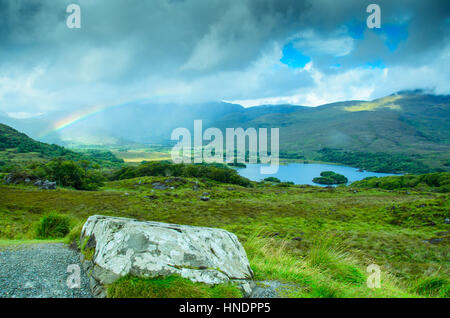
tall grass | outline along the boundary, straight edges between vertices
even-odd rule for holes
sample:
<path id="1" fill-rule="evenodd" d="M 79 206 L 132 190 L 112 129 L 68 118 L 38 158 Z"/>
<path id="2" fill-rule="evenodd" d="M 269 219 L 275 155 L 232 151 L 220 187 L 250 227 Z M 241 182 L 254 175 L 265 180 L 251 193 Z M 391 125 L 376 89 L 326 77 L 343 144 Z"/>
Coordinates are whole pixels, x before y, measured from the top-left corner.
<path id="1" fill-rule="evenodd" d="M 450 281 L 447 277 L 437 276 L 439 275 L 434 275 L 426 278 L 420 278 L 413 284 L 411 289 L 415 292 L 423 296 L 428 297 L 433 297 L 450 298 Z"/>
<path id="2" fill-rule="evenodd" d="M 388 273 L 383 273 L 381 277 L 381 289 L 370 289 L 366 283 L 368 277 L 363 267 L 347 252 L 343 246 L 334 246 L 328 241 L 320 241 L 315 244 L 303 255 L 290 248 L 287 241 L 273 238 L 265 238 L 255 234 L 244 243 L 249 259 L 257 280 L 277 280 L 283 282 L 296 284 L 298 288 L 290 288 L 288 292 L 280 296 L 291 297 L 319 297 L 324 298 L 347 297 L 418 297 L 413 293 L 406 292 L 398 286 L 396 280 Z"/>
<path id="3" fill-rule="evenodd" d="M 70 218 L 67 216 L 59 214 L 53 212 L 48 214 L 41 217 L 40 221 L 37 225 L 36 230 L 36 234 L 37 238 L 41 239 L 56 238 L 62 238 L 66 236 L 70 231 Z"/>

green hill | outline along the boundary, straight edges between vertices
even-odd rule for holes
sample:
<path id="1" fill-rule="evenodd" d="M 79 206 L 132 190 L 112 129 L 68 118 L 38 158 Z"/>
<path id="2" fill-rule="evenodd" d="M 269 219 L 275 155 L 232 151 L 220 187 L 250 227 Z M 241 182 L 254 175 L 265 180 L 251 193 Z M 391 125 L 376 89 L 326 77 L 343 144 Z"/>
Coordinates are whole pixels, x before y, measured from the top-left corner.
<path id="1" fill-rule="evenodd" d="M 280 127 L 280 150 L 283 156 L 288 157 L 292 156 L 346 164 L 382 172 L 405 172 L 422 173 L 434 171 L 449 171 L 450 145 L 450 96 L 425 95 L 419 92 L 403 92 L 368 102 L 356 101 L 343 102 L 314 107 L 297 107 L 289 112 L 276 111 L 272 113 L 266 112 L 258 116 L 239 116 L 233 112 L 216 121 L 216 125 L 223 129 L 227 127 Z M 386 166 L 383 162 L 390 162 Z M 349 158 L 356 157 L 361 159 Z"/>
<path id="2" fill-rule="evenodd" d="M 76 152 L 54 144 L 51 145 L 37 141 L 18 131 L 4 124 L 0 124 L 0 168 L 7 166 L 20 166 L 23 164 L 29 164 L 34 161 L 39 162 L 47 161 L 55 158 L 62 157 L 66 159 L 75 161 L 86 160 L 106 166 L 114 166 L 123 162 L 108 151 L 87 151 L 83 153 Z"/>
<path id="3" fill-rule="evenodd" d="M 83 138 L 79 141 L 82 146 L 89 135 L 94 141 L 103 136 L 105 140 L 125 140 L 130 143 L 156 143 L 171 146 L 170 136 L 174 128 L 184 127 L 193 132 L 193 122 L 197 119 L 203 119 L 203 128 L 214 127 L 220 128 L 225 133 L 225 128 L 280 128 L 280 154 L 282 158 L 310 160 L 339 163 L 377 172 L 422 173 L 450 171 L 450 96 L 425 94 L 420 91 L 408 91 L 395 94 L 371 101 L 346 101 L 314 107 L 287 105 L 269 105 L 246 108 L 239 105 L 224 103 L 210 103 L 190 105 L 177 105 L 139 104 L 107 109 L 100 114 L 93 115 L 66 128 L 63 132 L 53 133 L 46 137 L 49 142 L 64 144 L 64 134 L 69 135 L 74 141 L 80 133 Z M 43 123 L 51 122 L 55 119 L 49 114 L 36 119 L 12 125 L 35 136 L 32 127 L 42 127 Z M 55 148 L 48 151 L 61 151 Z M 172 110 L 169 117 L 167 109 Z"/>

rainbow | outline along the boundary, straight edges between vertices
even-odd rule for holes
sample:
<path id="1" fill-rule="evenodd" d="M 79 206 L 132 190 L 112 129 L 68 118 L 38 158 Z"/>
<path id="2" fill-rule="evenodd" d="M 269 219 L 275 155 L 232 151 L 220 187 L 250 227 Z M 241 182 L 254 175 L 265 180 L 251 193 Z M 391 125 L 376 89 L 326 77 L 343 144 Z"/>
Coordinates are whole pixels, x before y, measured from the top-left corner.
<path id="1" fill-rule="evenodd" d="M 47 136 L 48 134 L 60 131 L 74 124 L 108 109 L 115 107 L 119 107 L 131 104 L 132 103 L 140 103 L 149 100 L 139 99 L 138 100 L 123 102 L 111 105 L 101 104 L 82 109 L 78 111 L 71 113 L 67 116 L 58 120 L 52 124 L 49 128 L 43 131 L 40 135 L 41 138 Z"/>

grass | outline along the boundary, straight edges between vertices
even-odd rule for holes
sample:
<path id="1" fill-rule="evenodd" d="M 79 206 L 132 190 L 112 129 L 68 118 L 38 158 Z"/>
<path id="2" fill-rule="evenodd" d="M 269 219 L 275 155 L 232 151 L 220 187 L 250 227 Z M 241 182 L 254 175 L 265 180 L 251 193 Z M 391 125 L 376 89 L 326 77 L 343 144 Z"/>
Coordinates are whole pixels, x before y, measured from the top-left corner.
<path id="1" fill-rule="evenodd" d="M 45 157 L 43 155 L 36 152 L 21 153 L 17 152 L 17 149 L 13 148 L 10 149 L 0 150 L 0 161 L 4 161 L 14 165 L 25 165 L 30 163 L 31 162 L 36 162 L 43 163 L 47 161 Z"/>
<path id="2" fill-rule="evenodd" d="M 107 288 L 107 294 L 109 298 L 241 298 L 242 294 L 237 287 L 231 284 L 223 284 L 212 286 L 202 283 L 195 283 L 185 278 L 176 275 L 172 275 L 167 277 L 149 278 L 140 278 L 127 276 L 120 279 Z"/>
<path id="3" fill-rule="evenodd" d="M 413 290 L 419 294 L 426 297 L 435 297 L 450 298 L 450 280 L 446 277 L 439 277 L 435 276 L 433 277 L 422 278 L 413 285 Z"/>
<path id="4" fill-rule="evenodd" d="M 95 253 L 95 248 L 89 248 L 88 249 L 87 244 L 89 241 L 90 237 L 86 237 L 81 245 L 80 250 L 84 257 L 84 259 L 90 261 L 94 257 Z"/>
<path id="5" fill-rule="evenodd" d="M 54 239 L 40 240 L 37 239 L 33 240 L 0 240 L 0 247 L 9 246 L 28 245 L 38 244 L 42 244 L 61 243 L 66 243 L 66 239 Z"/>
<path id="6" fill-rule="evenodd" d="M 394 103 L 396 101 L 402 98 L 401 96 L 389 96 L 387 97 L 386 97 L 369 102 L 364 102 L 357 104 L 359 105 L 344 107 L 344 110 L 349 112 L 368 111 L 374 111 L 380 108 L 388 108 L 394 110 L 401 110 L 401 106 Z"/>
<path id="7" fill-rule="evenodd" d="M 244 244 L 257 280 L 276 280 L 288 283 L 294 283 L 297 287 L 292 287 L 282 296 L 291 297 L 335 298 L 342 297 L 416 297 L 415 293 L 402 290 L 395 278 L 386 273 L 381 278 L 382 289 L 368 289 L 366 282 L 368 278 L 360 263 L 347 252 L 342 249 L 333 247 L 321 241 L 311 248 L 306 255 L 294 252 L 285 241 L 273 239 L 264 239 L 253 237 Z"/>
<path id="8" fill-rule="evenodd" d="M 268 184 L 256 184 L 252 189 L 194 179 L 184 178 L 188 181 L 174 184 L 174 189 L 156 190 L 152 188 L 152 182 L 163 181 L 165 177 L 144 177 L 107 183 L 100 191 L 78 191 L 66 189 L 47 191 L 25 186 L 0 186 L 0 240 L 29 240 L 35 237 L 34 228 L 42 216 L 51 211 L 71 217 L 71 231 L 65 240 L 72 240 L 78 237 L 83 223 L 91 215 L 98 214 L 128 217 L 144 220 L 223 228 L 236 234 L 245 247 L 256 276 L 260 280 L 278 280 L 295 286 L 286 296 L 294 297 L 440 297 L 446 294 L 446 284 L 426 283 L 429 276 L 441 278 L 449 277 L 450 269 L 448 262 L 448 235 L 441 234 L 450 230 L 450 226 L 443 221 L 450 216 L 448 194 L 413 190 L 362 189 L 347 187 L 340 187 L 331 189 L 309 186 L 291 186 L 282 188 Z M 382 288 L 373 290 L 366 287 L 366 266 L 374 263 L 382 268 Z M 420 288 L 415 285 L 421 281 L 433 286 L 428 294 L 425 287 Z M 199 200 L 205 191 L 211 199 L 206 202 Z M 441 242 L 434 244 L 428 243 L 431 238 L 442 238 Z M 199 189 L 195 191 L 191 182 L 197 182 Z"/>
<path id="9" fill-rule="evenodd" d="M 77 224 L 72 227 L 69 233 L 65 239 L 65 243 L 69 244 L 73 242 L 75 242 L 80 249 L 81 249 L 80 235 L 81 235 L 82 228 L 84 224 L 83 222 L 78 222 Z"/>
<path id="10" fill-rule="evenodd" d="M 55 213 L 50 213 L 41 217 L 41 218 L 36 228 L 36 234 L 37 238 L 45 239 L 50 238 L 62 238 L 69 234 L 70 230 L 70 219 L 68 216 Z"/>
<path id="11" fill-rule="evenodd" d="M 159 151 L 154 151 L 150 152 L 147 150 L 132 149 L 134 150 L 120 151 L 113 151 L 113 154 L 117 157 L 124 160 L 127 163 L 139 163 L 143 161 L 152 161 L 171 160 L 171 155 L 169 151 L 163 152 Z"/>

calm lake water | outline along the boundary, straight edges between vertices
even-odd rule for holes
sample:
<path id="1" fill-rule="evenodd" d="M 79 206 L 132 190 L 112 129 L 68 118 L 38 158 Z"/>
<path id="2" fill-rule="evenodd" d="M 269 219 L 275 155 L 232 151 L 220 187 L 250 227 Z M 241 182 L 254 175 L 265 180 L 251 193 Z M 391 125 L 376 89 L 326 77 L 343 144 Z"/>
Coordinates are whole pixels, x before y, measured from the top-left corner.
<path id="1" fill-rule="evenodd" d="M 260 174 L 260 170 L 261 164 L 247 164 L 247 168 L 239 168 L 237 169 L 240 175 L 254 181 L 260 181 L 268 177 L 275 177 L 284 182 L 292 181 L 296 184 L 320 185 L 312 182 L 312 179 L 319 176 L 322 171 L 332 171 L 343 175 L 347 177 L 350 183 L 369 177 L 374 176 L 380 177 L 393 175 L 395 174 L 378 173 L 366 171 L 360 172 L 358 168 L 336 165 L 318 164 L 290 163 L 285 165 L 280 165 L 277 173 L 272 175 L 264 175 Z"/>

